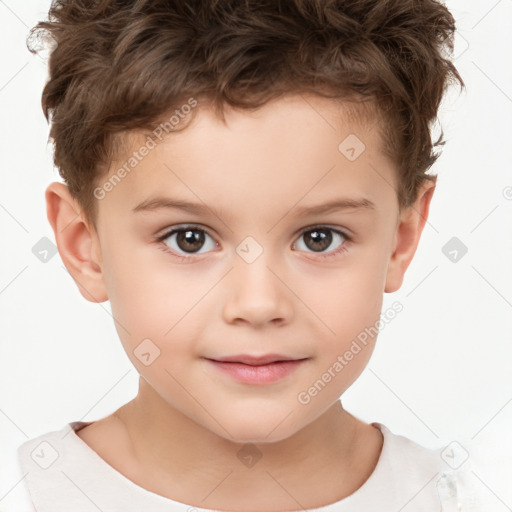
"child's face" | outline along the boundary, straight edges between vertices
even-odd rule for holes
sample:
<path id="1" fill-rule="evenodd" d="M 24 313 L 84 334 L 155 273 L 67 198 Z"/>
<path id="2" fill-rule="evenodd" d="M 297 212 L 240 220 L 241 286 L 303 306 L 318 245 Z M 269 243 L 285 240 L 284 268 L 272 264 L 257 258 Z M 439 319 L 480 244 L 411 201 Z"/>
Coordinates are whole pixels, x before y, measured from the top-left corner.
<path id="1" fill-rule="evenodd" d="M 371 335 L 349 361 L 345 355 L 358 335 L 378 322 L 384 292 L 399 288 L 409 255 L 393 255 L 397 247 L 406 254 L 406 237 L 399 243 L 399 214 L 394 167 L 381 151 L 376 125 L 369 128 L 345 122 L 333 100 L 295 96 L 270 103 L 255 113 L 227 111 L 227 128 L 208 111 L 200 111 L 192 126 L 159 142 L 99 203 L 97 233 L 93 245 L 121 342 L 143 379 L 147 396 L 161 397 L 171 408 L 161 414 L 176 410 L 217 435 L 239 442 L 276 441 L 290 436 L 323 414 L 362 372 L 372 352 L 375 340 Z M 241 355 L 262 356 L 275 353 L 290 359 L 305 359 L 272 380 L 264 367 L 248 375 L 248 383 L 209 360 Z M 134 211 L 137 205 L 157 197 L 190 202 L 206 208 L 204 213 L 167 208 Z M 361 202 L 363 206 L 337 209 L 314 214 L 298 214 L 304 208 L 320 206 L 335 200 Z M 160 243 L 153 240 L 174 227 L 192 224 L 207 232 L 175 233 Z M 344 155 L 338 146 L 352 133 L 365 144 L 365 150 L 348 138 Z M 138 150 L 148 139 L 133 140 L 132 152 Z M 115 174 L 124 161 L 112 166 L 109 177 Z M 348 234 L 350 240 L 323 226 Z M 302 234 L 304 228 L 322 227 Z"/>

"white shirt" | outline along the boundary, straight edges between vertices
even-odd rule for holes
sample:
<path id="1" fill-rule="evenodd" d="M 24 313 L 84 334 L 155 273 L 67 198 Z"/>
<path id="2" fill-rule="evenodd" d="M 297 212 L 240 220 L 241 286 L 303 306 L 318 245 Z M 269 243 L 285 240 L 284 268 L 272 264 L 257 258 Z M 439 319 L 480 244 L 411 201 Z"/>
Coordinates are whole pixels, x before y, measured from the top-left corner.
<path id="1" fill-rule="evenodd" d="M 107 463 L 77 435 L 76 431 L 90 423 L 78 421 L 68 424 L 60 430 L 46 433 L 23 443 L 17 450 L 19 466 L 25 483 L 18 508 L 4 512 L 210 512 L 211 509 L 194 507 L 153 493 L 135 484 Z M 387 512 L 475 512 L 481 510 L 474 491 L 468 483 L 469 461 L 465 462 L 456 470 L 449 466 L 451 452 L 427 449 L 402 436 L 396 435 L 381 423 L 373 423 L 383 434 L 383 447 L 375 469 L 365 483 L 351 495 L 335 503 L 309 510 L 313 512 L 363 512 L 370 511 Z"/>

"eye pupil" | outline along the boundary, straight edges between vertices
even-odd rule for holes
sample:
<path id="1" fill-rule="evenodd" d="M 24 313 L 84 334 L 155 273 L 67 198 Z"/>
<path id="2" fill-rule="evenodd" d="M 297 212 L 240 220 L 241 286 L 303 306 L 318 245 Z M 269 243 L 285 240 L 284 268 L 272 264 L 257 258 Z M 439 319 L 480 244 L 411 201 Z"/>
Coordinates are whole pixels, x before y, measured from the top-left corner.
<path id="1" fill-rule="evenodd" d="M 201 248 L 202 244 L 204 244 L 204 232 L 197 230 L 182 230 L 178 232 L 176 241 L 181 250 L 193 252 Z"/>
<path id="2" fill-rule="evenodd" d="M 310 249 L 314 251 L 323 251 L 331 245 L 332 241 L 332 234 L 330 230 L 319 229 L 315 229 L 304 233 L 305 238 L 306 242 L 306 246 Z M 313 240 L 313 244 L 308 243 L 308 239 L 311 237 Z"/>

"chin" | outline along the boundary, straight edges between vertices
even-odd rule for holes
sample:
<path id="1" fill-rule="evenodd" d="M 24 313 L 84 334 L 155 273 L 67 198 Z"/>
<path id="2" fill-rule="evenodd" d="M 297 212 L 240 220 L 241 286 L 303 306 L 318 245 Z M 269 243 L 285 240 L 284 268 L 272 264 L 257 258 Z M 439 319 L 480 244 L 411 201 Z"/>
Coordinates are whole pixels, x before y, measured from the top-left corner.
<path id="1" fill-rule="evenodd" d="M 233 437 L 226 437 L 225 432 L 223 437 L 234 443 L 247 444 L 252 444 L 273 443 L 285 440 L 293 435 L 296 432 L 292 430 L 287 431 L 281 430 L 277 433 L 271 432 L 275 425 L 271 426 L 267 429 L 258 429 L 257 426 L 252 425 L 246 428 L 241 428 L 235 431 L 230 431 Z"/>
<path id="2" fill-rule="evenodd" d="M 244 444 L 251 443 L 269 443 L 281 441 L 290 437 L 297 432 L 300 428 L 293 420 L 293 414 L 287 415 L 281 412 L 277 415 L 273 413 L 266 414 L 261 410 L 256 409 L 250 414 L 230 415 L 222 424 L 229 433 L 229 434 L 218 425 L 214 425 L 216 434 L 231 442 Z"/>

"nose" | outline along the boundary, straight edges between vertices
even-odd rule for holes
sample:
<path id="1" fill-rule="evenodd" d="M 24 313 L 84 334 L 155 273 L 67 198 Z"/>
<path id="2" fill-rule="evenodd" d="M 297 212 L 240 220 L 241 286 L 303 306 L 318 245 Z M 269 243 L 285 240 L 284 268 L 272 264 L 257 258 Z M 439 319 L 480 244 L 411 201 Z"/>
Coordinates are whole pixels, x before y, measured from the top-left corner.
<path id="1" fill-rule="evenodd" d="M 265 251 L 254 261 L 249 263 L 238 257 L 233 270 L 228 274 L 225 284 L 226 288 L 225 301 L 223 312 L 225 321 L 229 323 L 246 323 L 256 327 L 261 327 L 267 324 L 285 324 L 291 321 L 293 310 L 291 301 L 293 294 L 286 282 L 279 274 L 274 264 L 266 256 L 266 252 Z"/>

